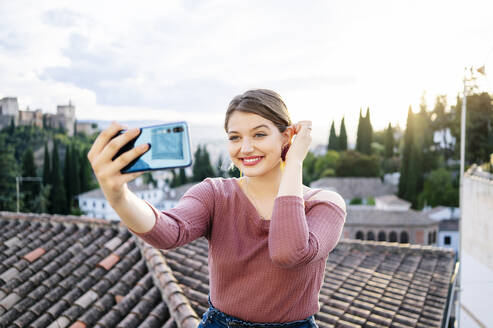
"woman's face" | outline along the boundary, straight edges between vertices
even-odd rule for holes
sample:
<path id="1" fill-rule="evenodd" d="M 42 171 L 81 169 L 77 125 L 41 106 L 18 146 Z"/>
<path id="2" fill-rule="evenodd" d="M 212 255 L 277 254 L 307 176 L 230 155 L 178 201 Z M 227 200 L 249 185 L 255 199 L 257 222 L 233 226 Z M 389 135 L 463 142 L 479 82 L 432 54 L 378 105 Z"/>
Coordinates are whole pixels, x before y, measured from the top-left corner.
<path id="1" fill-rule="evenodd" d="M 239 111 L 235 111 L 230 117 L 228 123 L 228 144 L 229 154 L 235 166 L 241 170 L 246 176 L 259 176 L 264 174 L 279 166 L 281 158 L 281 152 L 283 145 L 287 144 L 289 137 L 289 128 L 282 134 L 278 129 L 271 121 L 256 114 L 243 112 Z"/>

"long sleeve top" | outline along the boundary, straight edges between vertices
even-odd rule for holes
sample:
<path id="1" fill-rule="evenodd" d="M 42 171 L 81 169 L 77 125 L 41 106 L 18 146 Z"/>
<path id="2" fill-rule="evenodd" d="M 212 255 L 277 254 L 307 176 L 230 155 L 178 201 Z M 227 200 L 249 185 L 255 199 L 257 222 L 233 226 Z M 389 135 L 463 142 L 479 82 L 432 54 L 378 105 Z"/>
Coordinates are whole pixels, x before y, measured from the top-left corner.
<path id="1" fill-rule="evenodd" d="M 346 216 L 345 211 L 331 201 L 308 199 L 320 189 L 313 189 L 302 197 L 292 195 L 278 196 L 275 200 L 271 220 L 263 220 L 238 183 L 237 179 L 208 178 L 188 189 L 174 208 L 159 213 L 154 209 L 156 221 L 150 232 L 138 233 L 129 228 L 132 233 L 158 249 L 173 249 L 203 236 L 208 240 L 209 248 L 208 259 L 211 303 L 223 312 L 247 321 L 267 323 L 281 323 L 304 319 L 320 310 L 318 299 L 323 280 L 328 254 L 336 245 L 341 235 Z"/>

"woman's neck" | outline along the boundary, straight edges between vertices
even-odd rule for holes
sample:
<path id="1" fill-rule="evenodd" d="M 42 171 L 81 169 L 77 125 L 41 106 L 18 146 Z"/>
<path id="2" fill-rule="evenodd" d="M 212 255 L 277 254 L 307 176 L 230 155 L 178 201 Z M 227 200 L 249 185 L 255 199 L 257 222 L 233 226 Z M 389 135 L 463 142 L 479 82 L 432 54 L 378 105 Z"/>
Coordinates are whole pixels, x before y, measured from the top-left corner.
<path id="1" fill-rule="evenodd" d="M 282 175 L 282 171 L 278 168 L 276 168 L 265 174 L 261 176 L 255 176 L 251 177 L 249 176 L 245 176 L 246 189 L 248 188 L 249 193 L 257 196 L 258 197 L 264 198 L 276 197 L 278 193 Z"/>

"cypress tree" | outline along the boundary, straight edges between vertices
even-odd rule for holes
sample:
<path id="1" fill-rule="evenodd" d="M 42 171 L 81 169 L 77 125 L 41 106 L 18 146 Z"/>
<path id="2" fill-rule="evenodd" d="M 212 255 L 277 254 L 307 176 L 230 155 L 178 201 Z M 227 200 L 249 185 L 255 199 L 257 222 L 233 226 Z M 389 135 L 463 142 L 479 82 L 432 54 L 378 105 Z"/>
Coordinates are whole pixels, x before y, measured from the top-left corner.
<path id="1" fill-rule="evenodd" d="M 16 207 L 16 182 L 15 177 L 19 174 L 17 162 L 15 158 L 15 152 L 13 147 L 7 143 L 3 134 L 0 137 L 0 148 L 2 152 L 0 156 L 0 187 L 0 210 L 9 211 L 15 211 Z"/>
<path id="2" fill-rule="evenodd" d="M 194 161 L 192 170 L 193 174 L 193 181 L 196 182 L 203 181 L 199 178 L 202 176 L 202 152 L 201 147 L 199 144 L 194 154 Z"/>
<path id="3" fill-rule="evenodd" d="M 59 160 L 58 147 L 55 139 L 52 155 L 52 187 L 50 193 L 50 212 L 60 214 L 67 214 L 67 203 L 65 191 L 61 171 Z"/>
<path id="4" fill-rule="evenodd" d="M 179 181 L 180 185 L 183 185 L 187 183 L 188 181 L 185 171 L 185 169 L 184 168 L 180 168 L 179 173 Z"/>
<path id="5" fill-rule="evenodd" d="M 72 206 L 72 199 L 74 195 L 73 192 L 73 177 L 71 177 L 71 156 L 70 147 L 67 146 L 66 148 L 64 166 L 63 173 L 64 171 L 63 178 L 66 194 L 66 200 L 67 202 L 66 207 L 69 211 L 70 210 Z"/>
<path id="6" fill-rule="evenodd" d="M 214 177 L 215 175 L 214 171 L 212 167 L 209 154 L 206 148 L 206 145 L 204 145 L 202 151 L 202 160 L 203 170 L 202 174 L 203 174 L 200 180 L 201 181 L 206 178 L 209 177 Z"/>
<path id="7" fill-rule="evenodd" d="M 49 155 L 47 143 L 45 143 L 44 152 L 43 174 L 43 184 L 46 185 L 52 184 L 51 183 L 51 172 L 50 157 Z"/>
<path id="8" fill-rule="evenodd" d="M 22 190 L 23 196 L 24 210 L 30 212 L 39 212 L 40 210 L 36 204 L 38 203 L 37 200 L 40 195 L 40 185 L 38 181 L 28 181 L 22 184 Z M 32 149 L 29 147 L 26 151 L 23 156 L 22 163 L 22 177 L 37 177 L 36 168 L 34 162 L 34 157 Z"/>
<path id="9" fill-rule="evenodd" d="M 80 178 L 80 193 L 82 193 L 90 190 L 93 188 L 92 183 L 92 170 L 89 162 L 86 155 L 88 151 L 87 149 L 86 149 L 79 154 L 79 160 L 81 164 L 79 172 Z"/>
<path id="10" fill-rule="evenodd" d="M 332 121 L 329 138 L 328 150 L 336 150 L 336 152 L 339 148 L 339 141 L 335 131 L 334 121 Z"/>
<path id="11" fill-rule="evenodd" d="M 345 120 L 343 116 L 340 127 L 339 140 L 339 150 L 344 151 L 345 151 L 348 149 L 347 140 L 347 134 L 345 124 Z"/>
<path id="12" fill-rule="evenodd" d="M 363 131 L 364 133 L 362 143 L 363 141 L 363 145 L 362 152 L 368 155 L 371 155 L 372 151 L 371 145 L 373 140 L 373 129 L 371 123 L 369 106 L 367 109 L 366 115 L 364 119 L 364 127 Z"/>
<path id="13" fill-rule="evenodd" d="M 409 173 L 411 154 L 413 150 L 414 138 L 414 127 L 413 127 L 414 116 L 411 105 L 408 110 L 408 114 L 405 133 L 404 134 L 404 146 L 402 155 L 400 175 L 399 183 L 398 188 L 398 195 L 400 198 L 407 199 L 409 198 L 408 191 L 409 177 Z"/>
<path id="14" fill-rule="evenodd" d="M 71 151 L 71 156 L 70 175 L 70 179 L 72 179 L 72 194 L 75 196 L 79 194 L 80 194 L 81 190 L 80 171 L 79 166 L 79 155 L 76 147 L 73 144 Z"/>
<path id="15" fill-rule="evenodd" d="M 391 123 L 389 123 L 388 127 L 385 132 L 384 146 L 385 148 L 385 158 L 392 158 L 394 154 L 394 149 L 395 143 L 393 129 L 391 125 Z"/>
<path id="16" fill-rule="evenodd" d="M 13 135 L 15 131 L 15 126 L 14 117 L 12 117 L 11 120 L 9 130 L 9 135 Z"/>
<path id="17" fill-rule="evenodd" d="M 364 134 L 364 120 L 362 114 L 362 110 L 360 107 L 360 111 L 359 118 L 357 131 L 356 150 L 359 152 L 363 152 L 363 147 L 364 140 L 363 142 Z"/>

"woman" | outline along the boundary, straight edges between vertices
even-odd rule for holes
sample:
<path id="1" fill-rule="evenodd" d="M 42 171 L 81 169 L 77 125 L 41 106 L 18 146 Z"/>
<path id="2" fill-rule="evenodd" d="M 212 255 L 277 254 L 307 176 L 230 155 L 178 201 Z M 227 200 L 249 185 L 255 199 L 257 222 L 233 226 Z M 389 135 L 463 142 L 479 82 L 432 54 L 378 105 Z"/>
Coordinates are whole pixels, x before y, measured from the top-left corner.
<path id="1" fill-rule="evenodd" d="M 265 327 L 316 327 L 313 315 L 319 310 L 318 296 L 322 284 L 327 256 L 339 240 L 346 217 L 345 202 L 336 192 L 314 190 L 302 185 L 302 164 L 311 143 L 311 121 L 303 121 L 292 125 L 286 106 L 278 94 L 269 90 L 259 89 L 248 91 L 232 100 L 227 111 L 224 125 L 229 141 L 229 154 L 233 163 L 241 172 L 240 178 L 208 178 L 189 189 L 173 209 L 160 212 L 128 190 L 126 183 L 141 174 L 120 174 L 120 169 L 147 150 L 147 145 L 138 146 L 112 161 L 117 150 L 138 134 L 138 129 L 129 130 L 116 138 L 110 139 L 123 127 L 115 122 L 99 135 L 87 155 L 106 198 L 132 233 L 159 249 L 171 249 L 185 244 L 203 236 L 209 240 L 209 268 L 210 280 L 209 309 L 203 316 L 199 327 L 253 326 L 261 324 Z"/>

